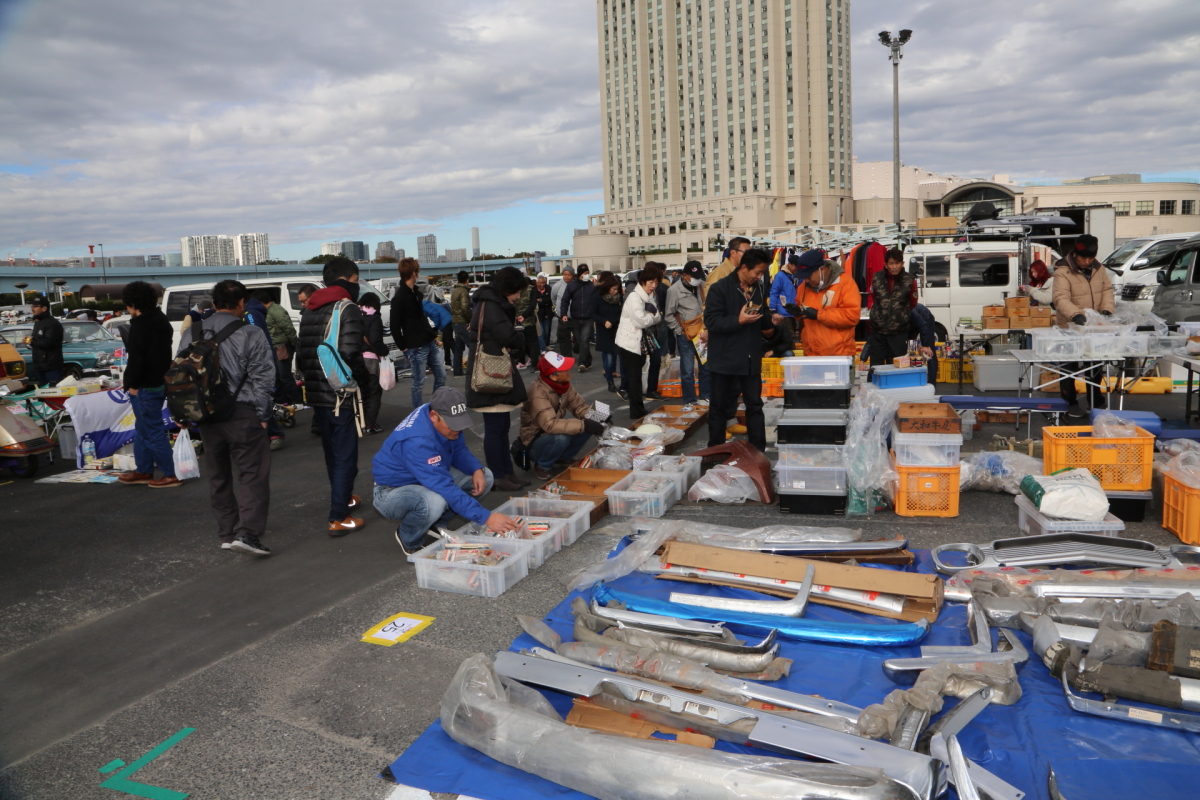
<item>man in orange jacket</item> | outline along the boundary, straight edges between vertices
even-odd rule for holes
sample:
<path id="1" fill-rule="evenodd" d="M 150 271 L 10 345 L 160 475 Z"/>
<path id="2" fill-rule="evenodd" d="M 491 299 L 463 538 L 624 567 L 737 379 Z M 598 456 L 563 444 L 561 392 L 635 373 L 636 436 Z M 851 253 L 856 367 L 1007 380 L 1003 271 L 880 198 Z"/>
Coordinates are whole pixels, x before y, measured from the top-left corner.
<path id="1" fill-rule="evenodd" d="M 806 356 L 856 355 L 855 328 L 859 321 L 861 301 L 859 289 L 850 274 L 834 261 L 826 260 L 821 266 L 799 269 L 795 275 L 800 281 L 796 298 L 796 307 L 787 309 L 802 321 L 801 342 Z"/>

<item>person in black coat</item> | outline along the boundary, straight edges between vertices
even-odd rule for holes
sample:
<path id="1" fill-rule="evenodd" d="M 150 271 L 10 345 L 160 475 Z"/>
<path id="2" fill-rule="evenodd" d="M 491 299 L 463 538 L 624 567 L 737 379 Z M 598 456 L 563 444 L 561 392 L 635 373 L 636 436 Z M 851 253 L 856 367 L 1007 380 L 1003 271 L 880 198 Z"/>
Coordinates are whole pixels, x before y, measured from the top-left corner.
<path id="1" fill-rule="evenodd" d="M 563 299 L 563 305 L 575 335 L 576 347 L 579 353 L 577 372 L 586 372 L 591 366 L 592 361 L 591 342 L 596 308 L 599 298 L 587 265 L 580 265 L 577 278 L 567 289 Z"/>
<path id="2" fill-rule="evenodd" d="M 615 386 L 615 377 L 619 361 L 619 355 L 615 337 L 620 321 L 624 297 L 619 280 L 615 274 L 609 271 L 603 271 L 597 276 L 596 289 L 599 298 L 593 318 L 595 324 L 597 351 L 600 352 L 608 390 L 626 399 L 625 382 L 623 376 L 621 390 Z"/>
<path id="3" fill-rule="evenodd" d="M 770 252 L 762 249 L 752 249 L 745 252 L 737 269 L 710 287 L 705 306 L 704 321 L 709 334 L 707 367 L 712 379 L 712 394 L 709 412 L 709 447 L 725 444 L 727 422 L 736 416 L 739 394 L 745 403 L 748 438 L 751 444 L 762 452 L 766 447 L 765 422 L 761 389 L 761 364 L 764 336 L 775 332 L 767 304 L 768 298 L 762 279 L 772 259 Z"/>
<path id="4" fill-rule="evenodd" d="M 163 421 L 162 412 L 165 399 L 165 373 L 172 363 L 171 346 L 174 332 L 170 322 L 159 308 L 155 289 L 144 281 L 134 281 L 124 286 L 122 298 L 131 317 L 130 329 L 126 349 L 128 361 L 123 376 L 123 386 L 135 415 L 135 432 L 134 445 L 135 469 L 121 474 L 118 480 L 127 485 L 146 484 L 153 488 L 171 488 L 181 484 L 175 473 L 172 450 Z M 154 478 L 156 466 L 163 476 Z"/>
<path id="5" fill-rule="evenodd" d="M 528 284 L 526 276 L 514 267 L 504 267 L 494 274 L 489 283 L 475 293 L 470 333 L 478 337 L 479 345 L 468 354 L 466 405 L 482 414 L 484 422 L 484 446 L 485 460 L 494 477 L 494 488 L 504 491 L 517 491 L 530 483 L 515 476 L 510 451 L 511 413 L 522 406 L 527 397 L 526 390 L 516 365 L 528 358 L 524 350 L 526 342 L 524 328 L 516 322 L 517 313 L 515 305 Z M 490 355 L 502 355 L 507 348 L 511 363 L 512 388 L 503 393 L 478 392 L 475 383 L 475 365 L 480 350 Z"/>
<path id="6" fill-rule="evenodd" d="M 443 353 L 436 341 L 437 331 L 431 323 L 425 310 L 420 288 L 416 285 L 420 270 L 419 262 L 413 258 L 405 258 L 400 261 L 398 268 L 401 281 L 394 294 L 391 304 L 390 326 L 397 347 L 404 351 L 411 373 L 411 399 L 413 410 L 423 404 L 423 386 L 427 367 L 434 373 L 434 391 L 445 384 L 445 375 Z"/>
<path id="7" fill-rule="evenodd" d="M 31 359 L 29 377 L 37 385 L 56 385 L 64 376 L 64 363 L 62 349 L 64 338 L 63 325 L 51 315 L 47 299 L 40 295 L 32 299 L 30 304 L 33 315 L 33 324 L 29 340 Z"/>
<path id="8" fill-rule="evenodd" d="M 363 357 L 367 375 L 367 380 L 363 386 L 364 425 L 363 434 L 374 434 L 382 431 L 378 424 L 378 415 L 381 407 L 382 391 L 379 380 L 380 364 L 382 359 L 388 358 L 389 352 L 384 337 L 384 331 L 380 311 L 379 297 L 373 293 L 368 293 L 360 297 L 358 304 L 363 313 L 364 343 Z"/>

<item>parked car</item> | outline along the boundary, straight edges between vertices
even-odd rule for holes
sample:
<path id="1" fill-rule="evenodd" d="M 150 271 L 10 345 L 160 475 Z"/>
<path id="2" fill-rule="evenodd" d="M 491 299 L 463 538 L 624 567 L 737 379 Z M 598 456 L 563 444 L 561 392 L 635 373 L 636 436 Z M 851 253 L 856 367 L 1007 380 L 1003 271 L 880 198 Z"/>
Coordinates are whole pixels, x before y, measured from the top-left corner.
<path id="1" fill-rule="evenodd" d="M 8 339 L 0 334 L 0 379 L 23 379 L 27 373 L 26 365 L 20 352 Z"/>
<path id="2" fill-rule="evenodd" d="M 80 378 L 87 372 L 106 371 L 112 366 L 120 363 L 126 357 L 122 341 L 96 322 L 71 320 L 62 320 L 64 337 L 63 350 L 65 374 Z M 27 342 L 32 332 L 32 325 L 19 325 L 0 328 L 0 335 L 14 344 L 27 365 L 31 355 Z"/>
<path id="3" fill-rule="evenodd" d="M 1153 313 L 1170 323 L 1200 321 L 1200 234 L 1190 238 L 1177 247 L 1169 264 L 1158 272 L 1159 287 L 1153 302 Z"/>
<path id="4" fill-rule="evenodd" d="M 1158 287 L 1156 279 L 1157 270 L 1165 266 L 1164 261 L 1183 243 L 1198 234 L 1194 233 L 1175 233 L 1133 239 L 1124 243 L 1103 259 L 1103 265 L 1117 274 L 1113 279 L 1118 298 L 1141 311 L 1150 311 Z"/>

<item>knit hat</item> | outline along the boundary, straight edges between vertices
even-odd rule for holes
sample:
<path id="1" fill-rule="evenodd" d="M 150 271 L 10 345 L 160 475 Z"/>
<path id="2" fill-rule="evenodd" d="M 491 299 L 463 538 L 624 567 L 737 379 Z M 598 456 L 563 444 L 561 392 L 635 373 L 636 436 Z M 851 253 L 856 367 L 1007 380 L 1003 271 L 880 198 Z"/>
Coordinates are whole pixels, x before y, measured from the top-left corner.
<path id="1" fill-rule="evenodd" d="M 1086 234 L 1077 237 L 1073 243 L 1072 251 L 1075 256 L 1095 258 L 1098 250 L 1098 239 L 1094 236 Z"/>

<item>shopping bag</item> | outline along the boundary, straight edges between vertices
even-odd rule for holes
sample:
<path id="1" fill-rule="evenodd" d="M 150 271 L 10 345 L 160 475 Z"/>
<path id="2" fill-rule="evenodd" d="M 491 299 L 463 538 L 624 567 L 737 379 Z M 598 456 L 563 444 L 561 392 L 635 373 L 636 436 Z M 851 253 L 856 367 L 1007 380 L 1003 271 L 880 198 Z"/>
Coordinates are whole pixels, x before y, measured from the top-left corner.
<path id="1" fill-rule="evenodd" d="M 379 384 L 382 390 L 386 391 L 395 387 L 396 383 L 395 363 L 389 358 L 383 358 L 379 360 L 379 372 L 378 376 Z"/>
<path id="2" fill-rule="evenodd" d="M 173 447 L 173 458 L 175 474 L 178 479 L 183 480 L 200 477 L 199 465 L 195 449 L 188 430 L 185 428 L 180 430 Z"/>

